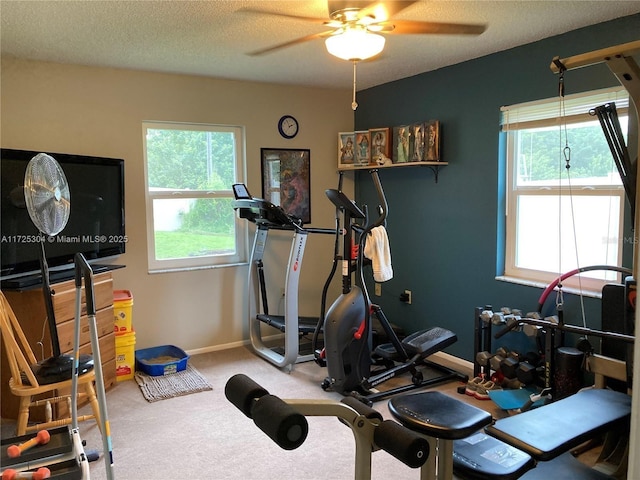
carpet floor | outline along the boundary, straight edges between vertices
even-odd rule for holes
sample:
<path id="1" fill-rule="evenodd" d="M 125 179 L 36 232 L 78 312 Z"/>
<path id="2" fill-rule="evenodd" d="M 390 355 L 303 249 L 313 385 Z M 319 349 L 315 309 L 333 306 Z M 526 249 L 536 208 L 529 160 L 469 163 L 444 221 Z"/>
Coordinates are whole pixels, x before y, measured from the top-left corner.
<path id="1" fill-rule="evenodd" d="M 288 373 L 255 356 L 248 348 L 241 347 L 223 351 L 191 356 L 189 361 L 213 389 L 149 403 L 134 380 L 120 382 L 107 393 L 107 406 L 111 432 L 115 479 L 123 480 L 223 479 L 227 480 L 242 479 L 278 480 L 327 479 L 338 480 L 354 478 L 355 444 L 351 430 L 333 417 L 308 417 L 309 432 L 306 442 L 299 448 L 290 452 L 281 449 L 225 398 L 224 387 L 230 377 L 238 373 L 246 374 L 272 394 L 284 399 L 326 399 L 340 401 L 341 395 L 324 391 L 319 387 L 327 371 L 311 362 L 296 365 L 292 372 Z M 420 471 L 406 466 L 383 451 L 373 453 L 371 479 L 420 479 Z M 483 401 L 455 392 L 461 383 L 454 381 L 433 388 L 487 410 L 496 418 L 506 415 L 490 401 Z M 94 421 L 80 423 L 80 432 L 88 450 L 102 450 L 102 437 Z M 90 463 L 91 480 L 102 480 L 107 478 L 102 455 L 98 461 Z M 387 407 L 387 399 L 373 404 L 385 419 L 392 419 Z M 3 421 L 3 438 L 8 425 Z M 79 413 L 88 413 L 88 407 L 83 407 Z"/>

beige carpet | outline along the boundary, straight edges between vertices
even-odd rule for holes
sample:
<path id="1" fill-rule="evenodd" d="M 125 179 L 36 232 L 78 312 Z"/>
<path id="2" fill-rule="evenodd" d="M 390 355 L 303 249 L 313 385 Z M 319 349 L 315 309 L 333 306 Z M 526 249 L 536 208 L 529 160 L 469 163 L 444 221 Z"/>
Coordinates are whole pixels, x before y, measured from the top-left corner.
<path id="1" fill-rule="evenodd" d="M 212 386 L 212 390 L 151 403 L 147 403 L 134 380 L 121 382 L 106 394 L 113 449 L 115 478 L 119 480 L 233 479 L 287 480 L 322 479 L 345 480 L 354 478 L 354 439 L 350 429 L 332 417 L 308 417 L 309 434 L 305 443 L 298 450 L 286 451 L 281 449 L 225 398 L 224 387 L 228 379 L 236 373 L 245 373 L 273 394 L 285 399 L 340 399 L 341 395 L 324 391 L 319 387 L 326 374 L 326 368 L 321 368 L 312 362 L 297 365 L 292 373 L 283 372 L 245 348 L 236 348 L 231 350 L 192 356 L 190 362 Z M 373 453 L 372 478 L 377 480 L 420 479 L 420 470 L 411 469 L 383 451 Z M 495 417 L 503 415 L 491 401 L 481 401 L 455 392 L 460 383 L 453 382 L 436 388 L 443 392 L 491 412 Z M 99 430 L 93 421 L 80 423 L 81 435 L 88 449 L 102 450 L 102 440 Z M 90 463 L 91 480 L 107 479 L 102 456 L 99 461 Z M 373 405 L 387 419 L 392 419 L 387 407 L 387 399 Z M 80 413 L 84 413 L 89 409 L 85 406 Z"/>
<path id="2" fill-rule="evenodd" d="M 290 375 L 257 357 L 246 348 L 237 348 L 220 352 L 191 356 L 190 361 L 212 386 L 213 390 L 151 403 L 143 398 L 135 381 L 121 382 L 106 394 L 111 427 L 116 479 L 122 480 L 227 479 L 295 480 L 312 479 L 354 479 L 354 439 L 350 429 L 332 417 L 308 417 L 309 434 L 305 443 L 297 450 L 283 451 L 225 398 L 224 387 L 228 378 L 237 373 L 247 374 L 271 393 L 282 398 L 329 399 L 340 400 L 341 395 L 323 391 L 319 385 L 326 375 L 326 368 L 321 368 L 312 362 L 297 365 Z M 380 451 L 373 454 L 372 479 L 419 479 L 419 471 L 411 469 L 384 452 Z M 99 431 L 93 422 L 83 422 L 81 426 L 81 434 L 88 447 L 103 450 Z M 91 480 L 101 480 L 107 478 L 102 459 L 91 463 Z M 490 406 L 490 402 L 482 402 L 455 393 L 456 382 L 447 387 L 451 394 L 468 399 L 480 406 Z M 391 419 L 386 400 L 375 404 L 385 418 Z"/>

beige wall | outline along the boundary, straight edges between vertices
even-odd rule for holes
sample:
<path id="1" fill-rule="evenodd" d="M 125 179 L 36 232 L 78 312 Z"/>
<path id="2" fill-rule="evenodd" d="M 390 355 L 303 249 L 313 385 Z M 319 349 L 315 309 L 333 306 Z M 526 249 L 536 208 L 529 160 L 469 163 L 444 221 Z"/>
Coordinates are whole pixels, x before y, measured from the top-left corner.
<path id="1" fill-rule="evenodd" d="M 247 339 L 246 266 L 149 275 L 147 269 L 143 152 L 141 125 L 143 121 L 166 121 L 242 125 L 246 128 L 247 185 L 255 195 L 260 195 L 260 147 L 311 149 L 312 215 L 313 226 L 333 227 L 334 211 L 323 190 L 337 186 L 336 157 L 336 132 L 353 130 L 353 114 L 349 89 L 322 89 L 233 81 L 201 77 L 45 63 L 2 58 L 0 146 L 9 148 L 115 157 L 125 159 L 127 253 L 118 260 L 128 267 L 114 272 L 115 288 L 132 290 L 134 298 L 133 321 L 137 334 L 137 348 L 173 343 L 187 350 L 207 349 Z M 300 297 L 300 314 L 318 315 L 321 288 L 330 268 L 333 255 L 333 237 L 311 235 L 301 276 Z M 276 313 L 291 237 L 280 233 L 267 247 L 269 280 L 273 289 L 272 313 Z M 294 140 L 285 140 L 278 135 L 277 120 L 284 114 L 293 114 L 300 122 L 300 133 Z M 346 174 L 345 189 L 349 194 L 353 189 L 352 179 Z M 334 298 L 339 292 L 339 278 L 329 298 Z"/>

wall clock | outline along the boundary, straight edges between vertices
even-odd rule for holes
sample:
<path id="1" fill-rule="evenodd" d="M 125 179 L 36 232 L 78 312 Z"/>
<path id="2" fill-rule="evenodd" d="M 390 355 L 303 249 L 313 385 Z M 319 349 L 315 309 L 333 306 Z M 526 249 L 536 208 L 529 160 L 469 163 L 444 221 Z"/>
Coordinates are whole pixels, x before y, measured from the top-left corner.
<path id="1" fill-rule="evenodd" d="M 287 139 L 291 139 L 295 137 L 299 130 L 299 125 L 297 120 L 293 116 L 289 115 L 284 115 L 279 119 L 278 124 L 278 130 L 281 136 Z"/>

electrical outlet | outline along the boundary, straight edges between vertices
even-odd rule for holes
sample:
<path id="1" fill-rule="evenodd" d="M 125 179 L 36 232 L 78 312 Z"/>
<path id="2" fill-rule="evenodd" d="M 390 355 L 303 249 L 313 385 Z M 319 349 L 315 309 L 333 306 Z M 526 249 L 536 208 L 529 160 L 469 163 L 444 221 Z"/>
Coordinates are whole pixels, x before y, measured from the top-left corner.
<path id="1" fill-rule="evenodd" d="M 382 295 L 381 284 L 376 282 L 375 284 L 374 291 L 374 292 L 376 296 L 380 296 Z"/>
<path id="2" fill-rule="evenodd" d="M 405 294 L 407 298 L 406 303 L 408 304 L 412 304 L 412 292 L 409 290 L 405 290 L 404 293 Z"/>

